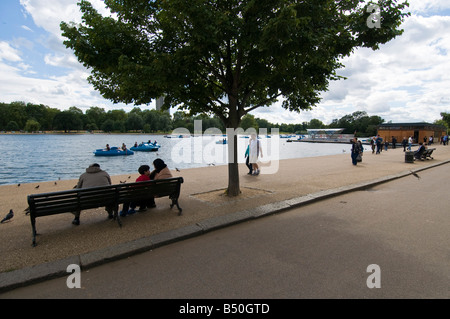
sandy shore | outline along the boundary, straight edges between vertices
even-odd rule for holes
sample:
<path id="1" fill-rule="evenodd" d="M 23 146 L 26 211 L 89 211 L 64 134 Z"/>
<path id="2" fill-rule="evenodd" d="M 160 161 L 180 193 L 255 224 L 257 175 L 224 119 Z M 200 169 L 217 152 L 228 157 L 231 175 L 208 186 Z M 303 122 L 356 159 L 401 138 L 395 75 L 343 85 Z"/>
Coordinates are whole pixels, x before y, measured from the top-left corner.
<path id="1" fill-rule="evenodd" d="M 88 252 L 193 224 L 205 219 L 243 210 L 324 190 L 352 184 L 427 166 L 450 160 L 450 146 L 433 145 L 436 149 L 433 160 L 405 163 L 403 149 L 390 149 L 378 155 L 366 151 L 362 162 L 355 167 L 351 163 L 349 151 L 351 145 L 342 145 L 345 152 L 341 155 L 283 160 L 278 163 L 279 167 L 276 174 L 262 174 L 258 176 L 249 176 L 243 163 L 240 167 L 240 182 L 242 194 L 236 198 L 229 198 L 223 195 L 228 179 L 228 169 L 226 165 L 183 170 L 179 172 L 172 170 L 173 176 L 183 176 L 184 182 L 179 202 L 183 210 L 183 216 L 177 216 L 177 210 L 169 208 L 169 198 L 156 199 L 157 208 L 122 218 L 123 227 L 119 228 L 116 222 L 108 219 L 103 208 L 81 212 L 81 226 L 72 225 L 73 214 L 68 214 L 42 217 L 37 219 L 38 247 L 31 247 L 32 235 L 30 219 L 23 211 L 28 207 L 26 195 L 72 189 L 78 180 L 69 180 L 0 186 L 0 216 L 1 220 L 12 208 L 15 214 L 13 219 L 0 225 L 0 272 L 15 270 Z M 132 182 L 137 178 L 137 174 L 112 176 L 113 183 L 126 180 Z M 276 163 L 264 164 L 263 172 L 275 167 Z"/>

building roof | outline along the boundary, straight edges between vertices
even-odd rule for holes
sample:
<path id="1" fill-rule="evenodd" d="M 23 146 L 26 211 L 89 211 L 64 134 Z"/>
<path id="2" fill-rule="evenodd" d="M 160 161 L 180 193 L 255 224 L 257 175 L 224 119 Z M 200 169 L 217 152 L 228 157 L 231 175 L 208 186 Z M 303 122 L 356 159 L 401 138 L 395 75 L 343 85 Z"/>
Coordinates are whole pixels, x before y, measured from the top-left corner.
<path id="1" fill-rule="evenodd" d="M 310 134 L 333 134 L 342 132 L 344 129 L 344 128 L 326 129 L 320 128 L 322 129 L 307 129 L 307 132 Z"/>
<path id="2" fill-rule="evenodd" d="M 387 123 L 381 124 L 377 127 L 380 128 L 394 128 L 398 129 L 403 128 L 426 128 L 426 127 L 435 129 L 437 128 L 441 129 L 446 130 L 446 127 L 442 125 L 428 123 L 426 122 L 416 122 L 414 123 Z"/>

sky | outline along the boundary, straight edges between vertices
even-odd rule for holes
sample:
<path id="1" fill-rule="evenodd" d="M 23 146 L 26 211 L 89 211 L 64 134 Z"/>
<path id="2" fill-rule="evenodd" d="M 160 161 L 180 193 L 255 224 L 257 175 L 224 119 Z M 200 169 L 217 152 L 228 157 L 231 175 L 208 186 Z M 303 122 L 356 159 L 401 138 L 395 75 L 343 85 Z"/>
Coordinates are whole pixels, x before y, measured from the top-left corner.
<path id="1" fill-rule="evenodd" d="M 409 0 L 411 16 L 407 17 L 402 26 L 404 34 L 381 46 L 379 50 L 359 49 L 341 62 L 346 66 L 337 72 L 348 79 L 330 82 L 329 91 L 322 93 L 322 101 L 310 111 L 290 112 L 282 109 L 279 103 L 252 111 L 253 116 L 265 119 L 272 123 L 300 123 L 318 119 L 327 124 L 346 115 L 358 111 L 365 111 L 369 116 L 376 115 L 388 122 L 432 122 L 441 119 L 440 112 L 450 112 L 450 0 Z M 81 14 L 77 5 L 78 0 L 0 0 L 0 102 L 7 103 L 15 101 L 45 105 L 64 110 L 74 105 L 84 111 L 95 105 L 106 110 L 122 109 L 128 112 L 136 105 L 115 104 L 103 98 L 88 82 L 89 71 L 78 62 L 72 51 L 64 46 L 59 25 L 61 21 L 81 22 Z M 104 14 L 108 14 L 102 0 L 91 0 L 92 5 Z M 143 109 L 155 108 L 155 102 L 138 107 Z"/>

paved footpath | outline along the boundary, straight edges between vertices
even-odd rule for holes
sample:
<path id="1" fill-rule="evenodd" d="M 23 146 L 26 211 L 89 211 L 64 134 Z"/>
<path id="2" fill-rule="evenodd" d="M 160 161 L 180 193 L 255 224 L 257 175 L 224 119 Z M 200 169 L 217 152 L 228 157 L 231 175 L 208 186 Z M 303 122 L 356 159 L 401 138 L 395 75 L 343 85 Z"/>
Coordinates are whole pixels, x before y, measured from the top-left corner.
<path id="1" fill-rule="evenodd" d="M 92 268 L 80 273 L 81 288 L 68 289 L 66 276 L 6 292 L 0 298 L 160 298 L 164 299 L 255 298 L 269 299 L 276 298 L 429 298 L 450 299 L 450 200 L 448 190 L 450 175 L 450 162 L 384 183 L 344 193 L 285 210 L 281 213 L 241 223 Z M 176 312 L 178 308 L 164 311 Z"/>

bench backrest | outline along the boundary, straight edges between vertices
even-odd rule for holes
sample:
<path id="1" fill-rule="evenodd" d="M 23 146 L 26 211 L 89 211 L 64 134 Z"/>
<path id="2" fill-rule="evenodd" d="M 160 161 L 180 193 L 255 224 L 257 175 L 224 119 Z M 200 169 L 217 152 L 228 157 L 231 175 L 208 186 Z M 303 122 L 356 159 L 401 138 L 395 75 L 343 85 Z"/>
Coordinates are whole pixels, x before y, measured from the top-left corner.
<path id="1" fill-rule="evenodd" d="M 152 196 L 162 197 L 167 196 L 171 198 L 178 198 L 183 180 L 182 176 L 173 178 L 148 181 L 87 188 L 76 189 L 49 193 L 33 194 L 28 196 L 28 202 L 30 210 L 30 215 L 33 217 L 45 216 L 67 212 L 72 212 L 95 208 L 105 206 L 116 206 L 125 202 L 136 201 L 150 198 Z"/>

